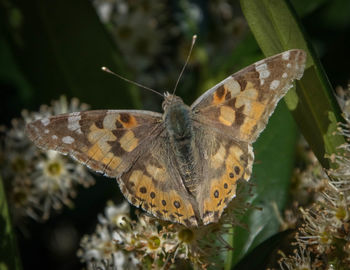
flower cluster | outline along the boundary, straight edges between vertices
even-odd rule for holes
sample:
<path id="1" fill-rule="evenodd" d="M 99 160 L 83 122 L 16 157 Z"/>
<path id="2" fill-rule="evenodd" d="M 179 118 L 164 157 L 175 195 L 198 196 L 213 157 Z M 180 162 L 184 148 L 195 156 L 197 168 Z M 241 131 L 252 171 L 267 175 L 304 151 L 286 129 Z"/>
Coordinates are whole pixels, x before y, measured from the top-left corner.
<path id="1" fill-rule="evenodd" d="M 204 17 L 210 17 L 208 26 L 213 30 L 203 34 L 203 39 L 209 39 L 208 46 L 201 49 L 197 45 L 189 64 L 211 60 L 214 69 L 216 65 L 222 64 L 222 59 L 226 59 L 248 28 L 246 23 L 240 11 L 239 5 L 226 0 L 220 0 L 210 1 L 206 8 L 194 2 L 181 1 L 175 2 L 151 0 L 134 1 L 130 0 L 93 0 L 97 13 L 113 37 L 124 61 L 133 74 L 136 81 L 151 87 L 162 86 L 169 87 L 173 86 L 188 54 L 189 40 L 194 34 L 198 34 L 203 27 Z"/>
<path id="2" fill-rule="evenodd" d="M 303 223 L 299 228 L 299 231 L 296 236 L 296 244 L 298 247 L 294 255 L 286 256 L 284 254 L 280 262 L 281 269 L 350 269 L 350 240 L 349 238 L 350 230 L 350 132 L 349 103 L 347 98 L 349 92 L 339 92 L 338 88 L 338 98 L 340 102 L 346 122 L 339 125 L 339 133 L 347 139 L 347 142 L 339 147 L 339 153 L 333 155 L 328 158 L 333 163 L 333 167 L 325 172 L 316 161 L 311 168 L 302 174 L 301 179 L 305 184 L 314 201 L 312 205 L 308 207 L 300 207 L 300 211 Z"/>
<path id="3" fill-rule="evenodd" d="M 157 62 L 162 65 L 169 61 L 168 57 L 169 51 L 172 47 L 167 45 L 172 38 L 178 33 L 177 28 L 169 22 L 170 15 L 166 2 L 154 0 L 144 0 L 138 1 L 122 0 L 118 1 L 102 0 L 93 1 L 100 19 L 104 23 L 114 39 L 123 59 L 131 72 L 135 75 L 135 80 L 151 87 L 159 80 L 169 79 L 169 74 L 164 74 L 164 68 L 155 69 L 154 67 Z"/>
<path id="4" fill-rule="evenodd" d="M 208 249 L 212 249 L 215 242 L 208 241 L 208 235 L 215 230 L 211 227 L 200 229 L 189 229 L 180 225 L 163 222 L 143 214 L 138 214 L 138 221 L 132 221 L 129 214 L 128 203 L 125 202 L 118 207 L 109 202 L 105 210 L 105 216 L 99 216 L 99 223 L 94 234 L 84 237 L 81 241 L 81 248 L 78 252 L 78 256 L 87 264 L 88 269 L 169 269 L 169 265 L 179 264 L 179 261 L 190 261 L 195 265 L 205 268 L 208 264 L 207 256 L 213 253 Z"/>
<path id="5" fill-rule="evenodd" d="M 339 265 L 346 268 L 350 268 L 350 252 L 349 248 L 350 244 L 348 237 L 350 232 L 349 228 L 350 220 L 350 206 L 349 202 L 350 196 L 350 182 L 346 181 L 342 178 L 335 178 L 334 174 L 338 176 L 338 170 L 329 170 L 329 177 L 324 173 L 322 178 L 314 177 L 315 181 L 323 182 L 323 189 L 316 195 L 314 204 L 310 207 L 305 209 L 301 207 L 300 210 L 303 222 L 296 236 L 296 244 L 299 248 L 293 256 L 284 256 L 280 263 L 282 269 L 309 269 L 328 269 L 332 264 Z M 304 265 L 304 268 L 295 268 L 295 265 Z M 323 180 L 328 178 L 328 181 Z M 349 164 L 347 166 L 349 171 Z"/>
<path id="6" fill-rule="evenodd" d="M 53 151 L 42 151 L 35 146 L 27 137 L 25 133 L 25 125 L 29 122 L 47 116 L 76 111 L 84 110 L 89 107 L 84 104 L 80 104 L 77 99 L 73 99 L 68 103 L 65 97 L 61 97 L 60 101 L 54 101 L 51 106 L 42 106 L 39 112 L 30 113 L 26 111 L 22 112 L 23 119 L 12 119 L 12 128 L 8 129 L 2 128 L 0 155 L 0 164 L 9 202 L 14 218 L 15 224 L 19 224 L 23 217 L 28 216 L 38 221 L 49 219 L 51 209 L 60 209 L 63 205 L 72 206 L 71 198 L 75 196 L 76 192 L 75 188 L 78 184 L 86 187 L 94 184 L 94 180 L 85 167 L 72 160 Z"/>
<path id="7" fill-rule="evenodd" d="M 223 263 L 222 258 L 216 255 L 231 250 L 230 245 L 226 242 L 225 237 L 229 235 L 232 225 L 240 225 L 236 218 L 250 207 L 243 199 L 247 194 L 242 190 L 241 194 L 245 194 L 236 197 L 224 213 L 219 223 L 203 226 L 196 228 L 188 228 L 178 224 L 174 224 L 156 219 L 145 214 L 138 214 L 137 221 L 131 219 L 129 212 L 129 204 L 125 202 L 119 206 L 115 206 L 112 202 L 109 201 L 105 209 L 105 214 L 98 217 L 99 223 L 95 232 L 91 235 L 83 237 L 78 255 L 83 263 L 87 263 L 87 269 L 177 269 L 182 263 L 189 262 L 194 266 L 200 269 L 206 269 L 211 266 L 217 268 Z"/>
<path id="8" fill-rule="evenodd" d="M 311 261 L 310 252 L 306 250 L 303 246 L 299 246 L 299 248 L 295 250 L 294 249 L 294 254 L 290 256 L 286 256 L 284 253 L 280 252 L 282 258 L 280 262 L 280 268 L 283 270 L 306 270 L 313 269 L 312 263 Z"/>

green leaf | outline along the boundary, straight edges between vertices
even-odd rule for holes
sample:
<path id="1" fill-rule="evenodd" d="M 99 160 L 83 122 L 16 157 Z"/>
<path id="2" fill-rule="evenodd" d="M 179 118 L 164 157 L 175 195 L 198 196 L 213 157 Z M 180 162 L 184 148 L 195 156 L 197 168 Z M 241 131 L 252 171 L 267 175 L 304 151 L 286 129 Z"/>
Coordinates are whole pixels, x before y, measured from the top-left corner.
<path id="1" fill-rule="evenodd" d="M 33 94 L 36 104 L 42 104 L 62 94 L 70 96 L 76 96 L 85 102 L 90 103 L 93 107 L 106 108 L 124 108 L 138 106 L 136 94 L 131 90 L 131 85 L 102 71 L 100 67 L 105 66 L 116 72 L 128 77 L 128 73 L 116 48 L 114 43 L 97 16 L 94 9 L 89 1 L 79 0 L 74 1 L 62 0 L 45 1 L 39 0 L 34 2 L 30 1 L 2 2 L 0 6 L 0 13 L 6 35 L 11 45 L 18 64 L 35 91 Z"/>
<path id="2" fill-rule="evenodd" d="M 232 259 L 228 254 L 228 261 L 225 269 L 229 269 L 251 250 L 262 242 L 278 232 L 279 227 L 278 216 L 275 210 L 282 211 L 287 201 L 289 186 L 294 164 L 295 148 L 297 137 L 296 127 L 292 117 L 285 104 L 282 101 L 277 107 L 269 122 L 267 127 L 254 145 L 255 161 L 253 168 L 253 175 L 251 181 L 254 185 L 253 192 L 253 197 L 248 198 L 251 203 L 255 206 L 261 208 L 261 210 L 255 209 L 250 210 L 244 217 L 242 222 L 247 225 L 248 230 L 240 227 L 235 227 L 231 241 L 234 249 L 232 253 Z"/>
<path id="3" fill-rule="evenodd" d="M 18 270 L 22 269 L 18 250 L 17 246 L 16 239 L 12 226 L 11 217 L 9 212 L 4 188 L 3 183 L 0 176 L 0 216 L 1 214 L 0 223 L 0 270 L 14 269 Z"/>
<path id="4" fill-rule="evenodd" d="M 291 0 L 292 4 L 296 11 L 299 16 L 304 16 L 313 12 L 319 8 L 323 7 L 323 6 L 331 1 L 327 0 L 307 0 L 309 1 L 301 0 Z"/>
<path id="5" fill-rule="evenodd" d="M 308 55 L 305 74 L 303 78 L 297 82 L 297 88 L 289 91 L 285 98 L 285 100 L 295 119 L 301 131 L 320 162 L 324 167 L 329 168 L 331 165 L 329 160 L 325 158 L 325 154 L 330 155 L 337 152 L 337 147 L 345 142 L 344 138 L 338 135 L 334 135 L 336 128 L 336 123 L 342 121 L 339 107 L 333 95 L 332 88 L 323 70 L 321 65 L 312 48 L 311 44 L 307 42 L 305 37 L 292 9 L 286 0 L 240 0 L 243 12 L 254 35 L 260 47 L 266 56 L 269 56 L 293 48 L 299 48 L 305 50 Z"/>
<path id="6" fill-rule="evenodd" d="M 271 254 L 280 246 L 282 242 L 286 240 L 286 238 L 292 234 L 293 230 L 287 230 L 282 232 L 281 232 L 274 235 L 263 242 L 246 255 L 233 269 L 235 270 L 256 269 L 268 269 L 268 264 L 271 258 Z"/>

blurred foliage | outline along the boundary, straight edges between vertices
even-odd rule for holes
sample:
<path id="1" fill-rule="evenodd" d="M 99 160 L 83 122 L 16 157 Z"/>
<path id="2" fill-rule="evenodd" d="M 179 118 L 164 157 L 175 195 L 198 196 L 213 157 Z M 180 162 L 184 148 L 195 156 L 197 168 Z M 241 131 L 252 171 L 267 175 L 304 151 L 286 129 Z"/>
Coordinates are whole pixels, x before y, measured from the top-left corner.
<path id="1" fill-rule="evenodd" d="M 6 200 L 6 196 L 4 186 L 0 175 L 0 240 L 1 238 L 0 247 L 0 270 L 5 270 L 9 269 L 20 270 L 22 269 L 20 258 L 17 245 L 17 240 L 12 226 L 11 217 Z"/>
<path id="2" fill-rule="evenodd" d="M 188 67 L 180 83 L 177 92 L 188 104 L 213 85 L 235 71 L 264 57 L 248 28 L 240 9 L 238 1 L 221 0 L 209 1 L 120 1 L 123 5 L 115 5 L 113 1 L 94 1 L 94 6 L 88 0 L 20 1 L 1 0 L 0 5 L 0 56 L 2 64 L 0 68 L 0 80 L 1 124 L 9 124 L 11 118 L 18 117 L 22 108 L 37 110 L 40 104 L 48 104 L 62 94 L 79 99 L 95 108 L 145 108 L 159 111 L 161 101 L 155 96 L 101 71 L 101 66 L 106 66 L 117 73 L 153 88 L 171 90 L 174 85 L 187 53 L 192 35 L 197 34 L 198 40 Z M 265 250 L 273 250 L 276 244 L 268 238 L 278 232 L 279 224 L 271 206 L 272 201 L 277 204 L 279 211 L 283 210 L 288 199 L 289 181 L 295 161 L 294 152 L 297 135 L 296 125 L 282 101 L 266 129 L 255 145 L 256 161 L 253 172 L 254 194 L 251 200 L 256 206 L 263 207 L 262 211 L 255 210 L 243 219 L 249 230 L 239 228 L 234 231 L 235 237 L 229 240 L 235 248 L 228 257 L 227 270 L 260 244 L 264 246 Z M 80 266 L 75 254 L 80 236 L 93 230 L 97 214 L 102 211 L 106 198 L 122 198 L 114 181 L 100 178 L 94 188 L 80 192 L 73 211 L 66 209 L 59 215 L 55 216 L 45 224 L 39 224 L 29 221 L 24 231 L 30 231 L 28 238 L 22 230 L 18 236 L 24 268 L 48 269 L 76 269 Z M 314 46 L 332 85 L 345 84 L 350 77 L 348 65 L 350 58 L 348 50 L 350 43 L 350 9 L 348 0 L 291 0 L 293 5 L 310 39 L 310 45 Z M 59 244 L 59 238 L 71 235 L 72 243 L 68 248 Z M 309 127 L 311 137 L 322 135 L 317 129 Z M 261 35 L 266 35 L 268 29 L 259 29 Z M 306 101 L 312 104 L 313 96 Z"/>

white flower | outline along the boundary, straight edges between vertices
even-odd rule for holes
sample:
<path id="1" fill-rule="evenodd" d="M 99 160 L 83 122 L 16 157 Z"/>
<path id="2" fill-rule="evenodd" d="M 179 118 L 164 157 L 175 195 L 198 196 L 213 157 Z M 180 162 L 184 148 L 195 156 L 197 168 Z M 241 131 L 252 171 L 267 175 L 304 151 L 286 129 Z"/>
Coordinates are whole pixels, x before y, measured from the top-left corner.
<path id="1" fill-rule="evenodd" d="M 1 143 L 0 155 L 2 158 L 1 171 L 6 187 L 15 223 L 19 224 L 24 216 L 28 216 L 37 220 L 44 220 L 48 218 L 52 209 L 60 209 L 64 205 L 73 205 L 71 200 L 76 194 L 76 185 L 82 185 L 86 187 L 93 185 L 95 181 L 84 166 L 54 151 L 43 151 L 36 147 L 27 137 L 25 133 L 25 123 L 42 117 L 55 114 L 64 113 L 86 109 L 87 105 L 79 103 L 78 99 L 73 99 L 68 103 L 65 97 L 61 97 L 59 101 L 52 102 L 52 107 L 46 106 L 41 106 L 40 112 L 33 112 L 23 111 L 22 115 L 24 119 L 14 119 L 12 122 L 12 129 L 5 130 Z"/>

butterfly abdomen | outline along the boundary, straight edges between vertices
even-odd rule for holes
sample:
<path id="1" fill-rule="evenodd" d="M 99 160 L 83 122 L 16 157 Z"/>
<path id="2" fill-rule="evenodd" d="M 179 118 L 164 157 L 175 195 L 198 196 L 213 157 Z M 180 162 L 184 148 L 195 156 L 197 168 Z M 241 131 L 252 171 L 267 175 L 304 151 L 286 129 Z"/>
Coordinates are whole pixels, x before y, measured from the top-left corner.
<path id="1" fill-rule="evenodd" d="M 175 155 L 177 165 L 184 184 L 186 188 L 190 193 L 194 193 L 197 182 L 196 172 L 197 172 L 195 167 L 198 159 L 197 150 L 195 147 L 193 127 L 190 108 L 181 101 L 183 100 L 177 100 L 175 104 L 170 104 L 166 109 L 164 117 L 165 124 L 168 134 L 171 147 Z"/>

